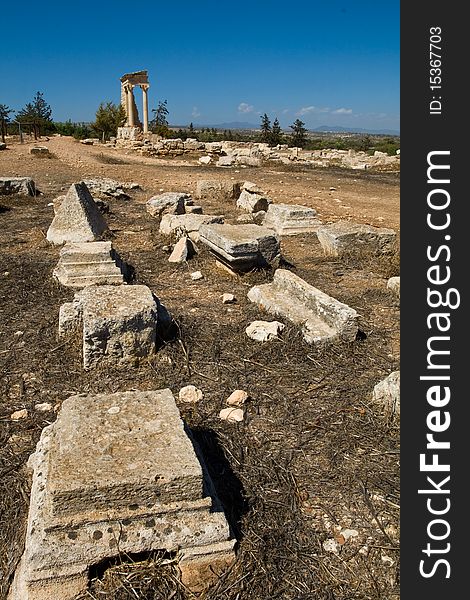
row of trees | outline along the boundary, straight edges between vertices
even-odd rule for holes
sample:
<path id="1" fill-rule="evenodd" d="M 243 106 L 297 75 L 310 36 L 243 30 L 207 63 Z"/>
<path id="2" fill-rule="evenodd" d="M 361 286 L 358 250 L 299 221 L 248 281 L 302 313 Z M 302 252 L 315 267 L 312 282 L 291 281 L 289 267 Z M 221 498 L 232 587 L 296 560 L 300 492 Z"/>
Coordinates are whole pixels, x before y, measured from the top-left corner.
<path id="1" fill-rule="evenodd" d="M 265 112 L 261 117 L 261 141 L 270 145 L 271 146 L 276 146 L 286 142 L 290 145 L 296 147 L 304 148 L 307 143 L 307 130 L 304 122 L 297 118 L 290 127 L 292 130 L 292 135 L 285 140 L 277 116 L 272 124 L 268 116 Z"/>
<path id="2" fill-rule="evenodd" d="M 44 132 L 53 129 L 52 114 L 52 110 L 49 104 L 45 101 L 42 92 L 37 92 L 32 101 L 26 104 L 24 108 L 16 113 L 14 120 L 18 123 L 28 125 L 36 140 Z M 0 125 L 2 140 L 4 143 L 8 125 L 12 120 L 11 114 L 16 112 L 5 104 L 0 104 Z"/>

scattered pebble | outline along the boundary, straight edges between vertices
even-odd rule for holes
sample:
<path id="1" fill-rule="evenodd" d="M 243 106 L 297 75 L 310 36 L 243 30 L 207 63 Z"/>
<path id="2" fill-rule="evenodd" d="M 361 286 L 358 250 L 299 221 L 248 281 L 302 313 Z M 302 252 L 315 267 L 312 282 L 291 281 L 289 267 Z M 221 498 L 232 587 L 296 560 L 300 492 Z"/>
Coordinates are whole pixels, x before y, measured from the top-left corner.
<path id="1" fill-rule="evenodd" d="M 234 303 L 236 302 L 236 298 L 233 294 L 229 293 L 224 293 L 221 297 L 223 304 L 229 304 Z"/>
<path id="2" fill-rule="evenodd" d="M 10 419 L 14 421 L 18 421 L 27 417 L 28 417 L 28 413 L 27 409 L 23 409 L 16 411 L 10 415 Z"/>
<path id="3" fill-rule="evenodd" d="M 220 419 L 225 420 L 229 422 L 242 422 L 244 418 L 244 411 L 239 408 L 225 408 L 220 411 L 219 416 Z"/>
<path id="4" fill-rule="evenodd" d="M 19 330 L 14 333 L 14 336 L 19 337 L 23 336 L 24 335 L 24 331 Z"/>
<path id="5" fill-rule="evenodd" d="M 331 552 L 337 554 L 339 550 L 340 546 L 336 540 L 332 538 L 329 538 L 323 542 L 323 549 L 327 552 Z"/>
<path id="6" fill-rule="evenodd" d="M 191 273 L 191 278 L 194 282 L 195 281 L 203 279 L 203 275 L 200 270 L 195 272 Z"/>
<path id="7" fill-rule="evenodd" d="M 198 388 L 193 385 L 188 385 L 180 389 L 179 394 L 179 401 L 187 403 L 196 403 L 203 399 L 203 392 Z"/>
<path id="8" fill-rule="evenodd" d="M 253 321 L 246 329 L 246 334 L 253 340 L 262 342 L 277 338 L 278 334 L 285 328 L 284 324 L 277 321 L 268 322 L 266 321 Z"/>
<path id="9" fill-rule="evenodd" d="M 232 406 L 240 406 L 244 404 L 248 398 L 248 394 L 246 391 L 242 390 L 235 390 L 235 391 L 231 393 L 229 397 L 227 398 L 226 403 Z"/>
<path id="10" fill-rule="evenodd" d="M 53 405 L 47 402 L 43 402 L 45 403 L 41 403 L 35 404 L 34 409 L 40 412 L 49 412 L 53 410 Z"/>
<path id="11" fill-rule="evenodd" d="M 118 414 L 120 411 L 121 410 L 119 406 L 111 406 L 107 411 L 108 414 L 113 415 Z"/>

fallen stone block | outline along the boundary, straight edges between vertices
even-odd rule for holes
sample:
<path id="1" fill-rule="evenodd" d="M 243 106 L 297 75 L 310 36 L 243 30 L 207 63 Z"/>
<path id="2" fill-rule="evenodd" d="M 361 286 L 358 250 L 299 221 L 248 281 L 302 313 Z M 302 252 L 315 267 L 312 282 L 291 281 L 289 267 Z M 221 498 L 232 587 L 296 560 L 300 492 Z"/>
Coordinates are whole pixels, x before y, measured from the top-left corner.
<path id="1" fill-rule="evenodd" d="M 201 242 L 208 246 L 211 251 L 220 262 L 234 271 L 246 271 L 258 267 L 265 267 L 272 263 L 274 259 L 280 255 L 280 245 L 279 240 L 272 230 L 254 224 L 238 225 L 215 225 L 203 225 L 199 232 Z"/>
<path id="2" fill-rule="evenodd" d="M 177 192 L 167 192 L 162 194 L 154 196 L 147 201 L 146 206 L 146 210 L 154 217 L 159 217 L 164 214 L 176 214 L 180 215 L 185 213 L 185 201 L 191 198 L 190 194 Z"/>
<path id="3" fill-rule="evenodd" d="M 390 277 L 387 283 L 387 288 L 391 290 L 393 292 L 399 297 L 400 297 L 400 276 Z"/>
<path id="4" fill-rule="evenodd" d="M 62 244 L 65 242 L 86 242 L 95 241 L 101 237 L 103 233 L 107 230 L 107 226 L 85 183 L 81 182 L 72 184 L 60 205 L 56 210 L 54 218 L 47 232 L 47 240 L 54 244 Z"/>
<path id="5" fill-rule="evenodd" d="M 89 569 L 105 559 L 160 549 L 177 555 L 184 584 L 194 591 L 208 585 L 205 576 L 214 580 L 220 571 L 234 560 L 234 541 L 199 448 L 181 419 L 173 395 L 169 389 L 155 391 L 73 396 L 64 401 L 56 421 L 44 429 L 28 465 L 34 471 L 24 554 L 18 566 L 10 593 L 10 600 L 71 600 L 87 588 Z M 209 569 L 211 563 L 215 571 L 212 575 Z"/>
<path id="6" fill-rule="evenodd" d="M 382 381 L 375 385 L 373 392 L 373 399 L 383 407 L 388 418 L 392 419 L 400 415 L 400 371 L 396 371 L 391 373 Z"/>
<path id="7" fill-rule="evenodd" d="M 0 177 L 0 195 L 8 195 L 17 194 L 33 196 L 37 196 L 37 191 L 33 179 L 29 177 Z"/>
<path id="8" fill-rule="evenodd" d="M 240 193 L 240 184 L 232 181 L 208 180 L 198 180 L 196 186 L 195 197 L 199 200 L 208 200 L 231 201 L 236 199 Z"/>
<path id="9" fill-rule="evenodd" d="M 61 250 L 59 262 L 53 272 L 53 276 L 63 285 L 68 287 L 81 288 L 91 285 L 116 285 L 123 284 L 126 267 L 114 250 L 110 241 L 76 243 L 70 242 L 66 243 Z"/>
<path id="10" fill-rule="evenodd" d="M 260 211 L 267 211 L 269 206 L 273 202 L 257 185 L 250 182 L 245 182 L 242 186 L 241 192 L 236 204 L 238 208 L 250 213 L 256 213 Z"/>
<path id="11" fill-rule="evenodd" d="M 224 217 L 222 216 L 193 214 L 175 215 L 166 214 L 162 216 L 159 229 L 160 233 L 164 235 L 174 235 L 178 237 L 188 236 L 194 241 L 198 242 L 200 228 L 204 225 L 224 222 Z"/>
<path id="12" fill-rule="evenodd" d="M 189 238 L 181 237 L 175 245 L 171 254 L 168 259 L 169 262 L 178 263 L 184 262 L 190 258 L 195 254 L 195 248 L 192 242 Z"/>
<path id="13" fill-rule="evenodd" d="M 69 334 L 74 330 L 81 330 L 83 341 L 83 361 L 84 369 L 88 370 L 100 364 L 121 365 L 135 364 L 154 353 L 156 340 L 156 329 L 158 318 L 158 301 L 147 286 L 139 285 L 114 286 L 104 285 L 87 287 L 75 294 L 73 302 L 62 305 L 59 314 L 59 335 Z"/>
<path id="14" fill-rule="evenodd" d="M 37 146 L 35 147 L 31 147 L 29 151 L 32 155 L 46 156 L 50 156 L 50 152 L 48 148 L 43 146 Z"/>
<path id="15" fill-rule="evenodd" d="M 229 167 L 233 165 L 236 159 L 232 156 L 220 156 L 216 164 L 217 167 Z"/>
<path id="16" fill-rule="evenodd" d="M 352 223 L 345 221 L 339 221 L 329 225 L 324 225 L 318 228 L 317 235 L 325 255 L 328 256 L 340 256 L 346 253 L 364 253 L 374 255 L 385 254 L 389 254 L 393 252 L 393 246 L 396 240 L 396 233 L 393 229 L 379 228 L 367 225 Z"/>
<path id="17" fill-rule="evenodd" d="M 323 222 L 316 218 L 316 213 L 315 209 L 299 205 L 279 204 L 270 204 L 267 210 L 263 223 L 264 226 L 273 229 L 279 235 L 293 235 L 314 232 L 316 232 Z"/>
<path id="18" fill-rule="evenodd" d="M 126 200 L 130 199 L 130 197 L 125 190 L 130 190 L 139 189 L 140 186 L 136 183 L 132 182 L 119 182 L 115 180 L 107 178 L 92 178 L 84 180 L 84 181 L 93 196 L 108 198 L 106 197 L 112 197 L 117 199 Z"/>
<path id="19" fill-rule="evenodd" d="M 358 328 L 356 311 L 312 286 L 290 271 L 277 269 L 272 283 L 252 287 L 248 293 L 248 298 L 265 310 L 272 314 L 281 316 L 286 318 L 301 328 L 304 338 L 309 343 L 321 343 L 339 340 L 352 341 L 356 339 Z"/>

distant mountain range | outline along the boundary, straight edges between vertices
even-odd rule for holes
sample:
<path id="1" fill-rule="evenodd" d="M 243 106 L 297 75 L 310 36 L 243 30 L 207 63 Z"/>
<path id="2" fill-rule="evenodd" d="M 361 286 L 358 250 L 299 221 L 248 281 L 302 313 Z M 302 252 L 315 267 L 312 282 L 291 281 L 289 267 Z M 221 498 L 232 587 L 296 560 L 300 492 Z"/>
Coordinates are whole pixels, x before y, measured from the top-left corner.
<path id="1" fill-rule="evenodd" d="M 388 135 L 399 136 L 400 132 L 396 130 L 383 129 L 379 130 L 372 130 L 361 128 L 352 128 L 341 126 L 323 125 L 308 131 L 322 133 L 358 133 L 382 135 Z M 216 124 L 193 124 L 195 129 L 206 128 L 214 128 L 220 130 L 232 130 L 236 129 L 253 130 L 259 130 L 259 124 L 235 121 Z M 284 131 L 289 131 L 289 129 L 284 129 Z"/>

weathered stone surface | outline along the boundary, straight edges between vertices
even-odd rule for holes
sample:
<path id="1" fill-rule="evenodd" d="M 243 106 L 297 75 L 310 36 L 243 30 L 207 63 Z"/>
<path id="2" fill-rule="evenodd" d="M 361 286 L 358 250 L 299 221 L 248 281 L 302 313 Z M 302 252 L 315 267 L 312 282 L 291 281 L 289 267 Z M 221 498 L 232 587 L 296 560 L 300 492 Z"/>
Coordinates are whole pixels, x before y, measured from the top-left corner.
<path id="1" fill-rule="evenodd" d="M 83 363 L 86 370 L 101 364 L 123 365 L 133 363 L 152 354 L 155 350 L 156 328 L 158 316 L 158 307 L 157 300 L 147 286 L 139 285 L 110 286 L 104 285 L 87 287 L 75 294 L 73 302 L 62 305 L 59 314 L 59 335 L 67 334 L 81 326 L 83 338 Z"/>
<path id="2" fill-rule="evenodd" d="M 396 232 L 392 229 L 372 227 L 368 225 L 352 223 L 345 221 L 339 221 L 329 225 L 322 225 L 317 231 L 317 235 L 325 255 L 330 256 L 340 256 L 346 252 L 350 253 L 385 254 L 390 254 L 393 250 L 393 246 L 396 240 Z"/>
<path id="3" fill-rule="evenodd" d="M 269 206 L 273 201 L 263 193 L 250 191 L 252 189 L 243 187 L 243 188 L 237 201 L 237 207 L 248 212 L 252 213 L 256 213 L 260 211 L 267 211 Z"/>
<path id="4" fill-rule="evenodd" d="M 48 156 L 50 153 L 48 148 L 44 146 L 38 146 L 34 147 L 31 147 L 29 151 L 32 155 Z"/>
<path id="5" fill-rule="evenodd" d="M 184 262 L 193 256 L 195 252 L 194 246 L 192 242 L 189 238 L 181 237 L 175 245 L 171 254 L 168 259 L 169 262 L 178 263 Z"/>
<path id="6" fill-rule="evenodd" d="M 28 177 L 0 177 L 0 195 L 6 195 L 17 194 L 33 196 L 37 194 L 35 183 L 32 178 Z"/>
<path id="7" fill-rule="evenodd" d="M 203 207 L 199 205 L 186 205 L 185 208 L 185 212 L 188 214 L 203 214 Z"/>
<path id="8" fill-rule="evenodd" d="M 281 204 L 270 204 L 263 222 L 264 227 L 272 228 L 279 235 L 293 235 L 312 232 L 316 232 L 323 222 L 316 218 L 316 213 L 315 209 L 299 205 Z"/>
<path id="9" fill-rule="evenodd" d="M 246 391 L 242 390 L 235 390 L 235 391 L 231 393 L 229 397 L 227 398 L 226 403 L 231 406 L 240 406 L 244 404 L 248 398 L 248 394 Z"/>
<path id="10" fill-rule="evenodd" d="M 233 407 L 229 408 L 225 408 L 220 411 L 219 416 L 220 420 L 225 420 L 232 423 L 238 422 L 242 422 L 244 419 L 244 411 L 240 408 Z"/>
<path id="11" fill-rule="evenodd" d="M 352 341 L 356 339 L 358 328 L 356 311 L 307 283 L 299 277 L 287 270 L 277 269 L 272 283 L 253 287 L 248 293 L 248 298 L 272 314 L 283 316 L 301 328 L 305 340 L 309 343 L 319 343 L 341 339 L 347 341 Z"/>
<path id="12" fill-rule="evenodd" d="M 118 285 L 124 283 L 123 273 L 125 266 L 117 254 L 113 249 L 110 240 L 100 242 L 87 242 L 77 243 L 69 242 L 64 245 L 60 252 L 60 257 L 57 267 L 53 270 L 53 275 L 63 285 L 68 287 L 81 288 L 91 285 Z"/>
<path id="13" fill-rule="evenodd" d="M 254 321 L 245 329 L 247 336 L 256 341 L 264 342 L 272 339 L 276 339 L 279 333 L 285 328 L 284 324 L 277 321 Z"/>
<path id="14" fill-rule="evenodd" d="M 200 226 L 216 223 L 223 223 L 224 219 L 223 216 L 191 214 L 175 215 L 165 214 L 161 220 L 159 230 L 162 235 L 175 235 L 178 237 L 186 236 L 190 234 L 199 234 Z M 189 235 L 194 242 L 198 240 L 199 235 Z"/>
<path id="15" fill-rule="evenodd" d="M 224 304 L 231 304 L 236 302 L 236 298 L 233 294 L 229 293 L 224 293 L 221 297 L 223 305 Z"/>
<path id="16" fill-rule="evenodd" d="M 154 217 L 159 217 L 163 214 L 176 214 L 180 215 L 185 213 L 185 200 L 190 199 L 190 195 L 186 193 L 174 192 L 168 192 L 154 196 L 147 201 L 146 206 L 146 210 Z"/>
<path id="17" fill-rule="evenodd" d="M 385 410 L 387 417 L 392 418 L 400 416 L 400 371 L 396 371 L 391 373 L 382 381 L 375 385 L 373 392 L 373 399 L 382 405 Z"/>
<path id="18" fill-rule="evenodd" d="M 203 156 L 198 159 L 198 162 L 202 164 L 207 165 L 211 163 L 211 157 L 207 155 L 208 156 Z"/>
<path id="19" fill-rule="evenodd" d="M 235 200 L 238 196 L 240 192 L 240 186 L 239 182 L 214 180 L 197 180 L 196 187 L 195 197 L 200 200 L 208 200 L 231 201 Z"/>
<path id="20" fill-rule="evenodd" d="M 271 263 L 280 253 L 279 239 L 271 230 L 254 224 L 238 225 L 215 225 L 203 225 L 200 230 L 200 241 L 207 245 L 218 259 L 234 270 L 248 270 L 256 266 L 265 266 Z"/>
<path id="21" fill-rule="evenodd" d="M 400 297 L 400 276 L 390 277 L 387 283 L 387 288 L 391 290 L 393 292 L 399 297 Z"/>
<path id="22" fill-rule="evenodd" d="M 107 226 L 85 183 L 81 182 L 72 184 L 56 212 L 53 220 L 47 232 L 47 239 L 54 244 L 61 244 L 65 242 L 87 242 L 97 240 L 106 231 Z"/>
<path id="23" fill-rule="evenodd" d="M 179 401 L 187 403 L 196 403 L 203 399 L 204 396 L 202 390 L 201 390 L 193 385 L 187 385 L 180 389 L 179 394 Z"/>
<path id="24" fill-rule="evenodd" d="M 84 181 L 93 196 L 104 197 L 104 198 L 111 197 L 123 200 L 127 200 L 131 197 L 124 191 L 129 190 L 137 189 L 140 187 L 137 183 L 131 182 L 119 182 L 115 180 L 107 178 L 92 178 L 84 180 Z"/>
<path id="25" fill-rule="evenodd" d="M 204 277 L 201 271 L 196 271 L 192 273 L 191 274 L 191 278 L 193 281 L 197 281 L 203 279 Z"/>
<path id="26" fill-rule="evenodd" d="M 233 165 L 235 161 L 234 157 L 230 155 L 226 156 L 221 156 L 218 160 L 216 164 L 217 167 L 229 167 Z"/>
<path id="27" fill-rule="evenodd" d="M 29 464 L 34 471 L 24 555 L 17 570 L 10 594 L 10 600 L 70 600 L 87 587 L 89 568 L 106 559 L 125 553 L 130 554 L 160 549 L 170 552 L 179 551 L 185 581 L 196 588 L 204 583 L 200 579 L 212 560 L 215 566 L 230 563 L 234 557 L 229 528 L 198 448 L 186 432 L 170 389 L 156 391 L 74 396 L 64 401 L 56 422 L 45 428 Z"/>

